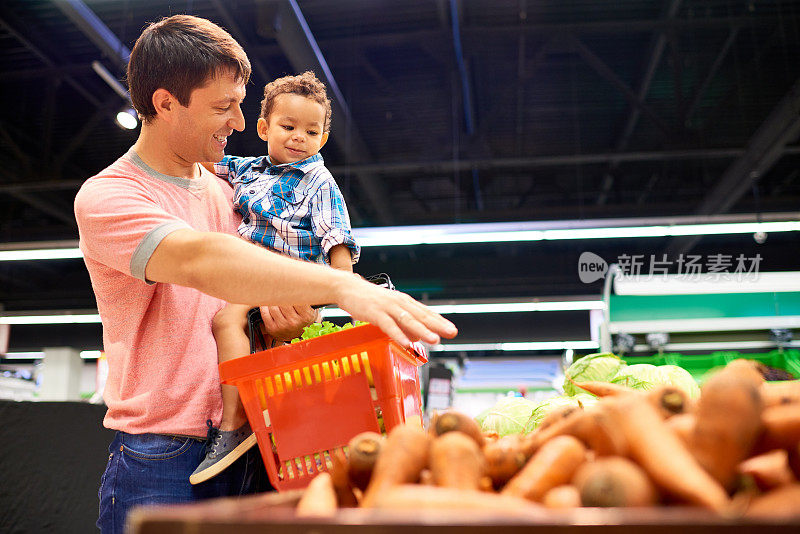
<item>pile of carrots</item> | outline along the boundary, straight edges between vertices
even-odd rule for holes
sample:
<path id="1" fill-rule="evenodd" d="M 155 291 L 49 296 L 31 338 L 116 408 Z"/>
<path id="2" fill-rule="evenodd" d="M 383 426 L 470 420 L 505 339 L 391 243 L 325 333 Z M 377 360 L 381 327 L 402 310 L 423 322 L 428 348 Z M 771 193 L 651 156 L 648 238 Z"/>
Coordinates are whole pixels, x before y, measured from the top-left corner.
<path id="1" fill-rule="evenodd" d="M 434 417 L 428 430 L 409 424 L 395 427 L 387 437 L 372 433 L 359 434 L 349 443 L 347 456 L 340 452 L 334 455 L 332 468 L 313 479 L 296 508 L 299 516 L 330 516 L 340 507 L 413 510 L 436 508 L 488 510 L 508 515 L 544 519 L 548 509 L 568 509 L 580 507 L 647 507 L 669 505 L 701 507 L 724 517 L 747 517 L 777 520 L 800 517 L 800 381 L 766 383 L 751 361 L 737 359 L 705 382 L 698 400 L 692 401 L 680 389 L 667 385 L 645 392 L 603 382 L 582 382 L 576 385 L 600 397 L 600 401 L 587 409 L 569 407 L 550 413 L 535 432 L 522 436 L 497 437 L 483 434 L 474 419 L 453 410 Z"/>

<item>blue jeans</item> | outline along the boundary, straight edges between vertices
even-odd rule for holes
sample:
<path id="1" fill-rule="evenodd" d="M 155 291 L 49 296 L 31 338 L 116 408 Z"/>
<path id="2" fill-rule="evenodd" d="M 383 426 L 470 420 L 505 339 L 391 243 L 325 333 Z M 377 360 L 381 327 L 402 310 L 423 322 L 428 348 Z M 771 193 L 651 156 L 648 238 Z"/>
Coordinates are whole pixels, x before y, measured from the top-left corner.
<path id="1" fill-rule="evenodd" d="M 97 525 L 103 534 L 123 534 L 126 517 L 130 509 L 138 505 L 187 503 L 215 497 L 244 495 L 272 489 L 258 447 L 254 447 L 220 474 L 201 484 L 193 485 L 189 484 L 189 477 L 205 456 L 204 441 L 186 437 L 178 437 L 156 434 L 131 434 L 118 431 L 110 446 L 107 467 L 102 476 L 99 492 L 100 507 Z"/>

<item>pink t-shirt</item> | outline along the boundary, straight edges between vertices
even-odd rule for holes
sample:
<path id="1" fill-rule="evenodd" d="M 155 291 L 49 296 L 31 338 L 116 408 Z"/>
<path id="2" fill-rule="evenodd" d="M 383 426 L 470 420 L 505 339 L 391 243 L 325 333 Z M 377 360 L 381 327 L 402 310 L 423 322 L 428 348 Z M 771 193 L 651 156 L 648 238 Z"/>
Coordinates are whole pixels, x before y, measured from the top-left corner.
<path id="1" fill-rule="evenodd" d="M 232 208 L 230 186 L 204 169 L 197 180 L 164 175 L 151 168 L 131 149 L 114 163 L 84 183 L 75 199 L 75 212 L 79 230 L 80 245 L 91 280 L 103 326 L 103 341 L 110 369 L 103 397 L 108 407 L 103 426 L 131 433 L 168 433 L 205 436 L 207 418 L 218 425 L 222 412 L 217 353 L 210 322 L 224 302 L 194 289 L 166 283 L 153 283 L 145 280 L 145 268 L 152 253 L 165 236 L 178 229 L 234 233 L 240 221 Z"/>

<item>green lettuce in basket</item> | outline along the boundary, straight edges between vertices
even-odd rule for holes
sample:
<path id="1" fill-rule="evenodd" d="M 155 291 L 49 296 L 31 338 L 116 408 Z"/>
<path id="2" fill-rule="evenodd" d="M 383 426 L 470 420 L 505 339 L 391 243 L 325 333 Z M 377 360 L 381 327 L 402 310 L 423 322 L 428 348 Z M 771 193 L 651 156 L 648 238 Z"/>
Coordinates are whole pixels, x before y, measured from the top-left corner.
<path id="1" fill-rule="evenodd" d="M 291 340 L 291 343 L 294 343 L 314 338 L 346 329 L 367 324 L 365 321 L 355 321 L 355 323 L 349 322 L 341 326 L 336 325 L 328 321 L 324 321 L 320 323 L 313 323 L 305 327 L 300 337 Z"/>

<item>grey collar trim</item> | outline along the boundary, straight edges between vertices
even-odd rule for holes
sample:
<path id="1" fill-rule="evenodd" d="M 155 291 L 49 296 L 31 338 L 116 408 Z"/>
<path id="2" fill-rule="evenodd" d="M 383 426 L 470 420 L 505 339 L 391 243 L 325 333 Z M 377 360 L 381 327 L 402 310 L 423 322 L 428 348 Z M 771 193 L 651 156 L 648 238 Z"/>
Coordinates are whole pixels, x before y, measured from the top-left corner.
<path id="1" fill-rule="evenodd" d="M 129 158 L 131 162 L 149 175 L 154 178 L 177 186 L 185 189 L 194 191 L 202 189 L 206 187 L 208 183 L 208 173 L 203 172 L 201 165 L 201 173 L 199 178 L 195 179 L 191 179 L 167 175 L 155 170 L 143 161 L 138 154 L 134 151 L 133 146 L 126 152 L 125 157 Z"/>

